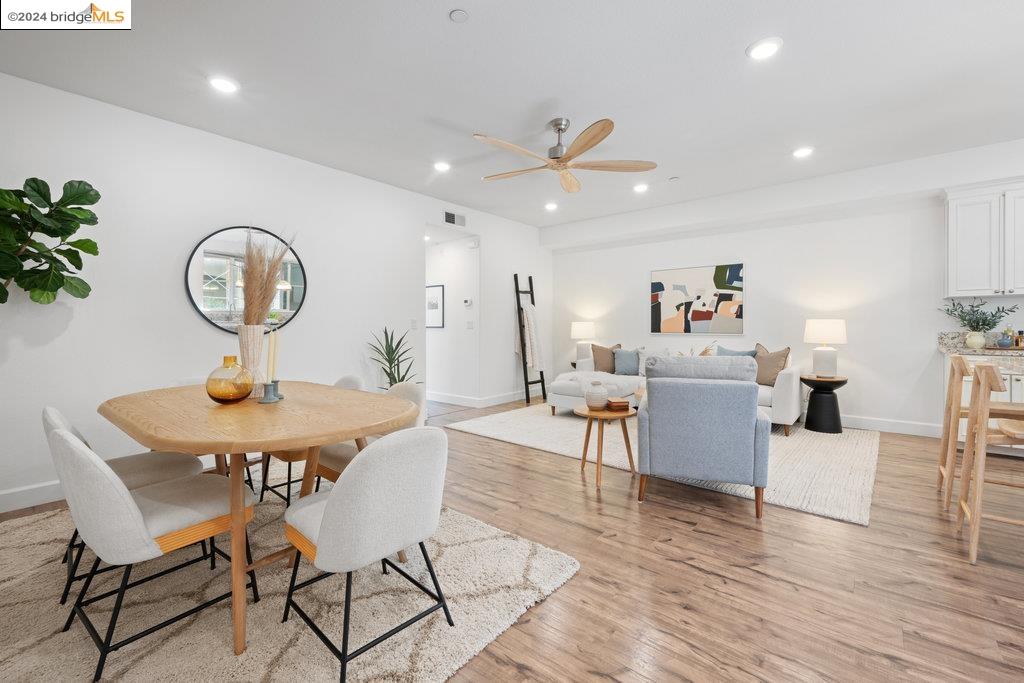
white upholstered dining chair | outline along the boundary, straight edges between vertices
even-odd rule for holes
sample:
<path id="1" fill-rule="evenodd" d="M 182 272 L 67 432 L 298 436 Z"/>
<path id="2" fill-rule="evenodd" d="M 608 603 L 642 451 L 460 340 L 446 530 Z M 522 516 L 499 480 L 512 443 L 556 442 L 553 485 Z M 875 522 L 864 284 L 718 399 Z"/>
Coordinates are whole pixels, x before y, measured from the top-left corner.
<path id="1" fill-rule="evenodd" d="M 298 450 L 265 452 L 262 454 L 261 473 L 261 488 L 258 499 L 262 502 L 266 493 L 270 493 L 285 501 L 286 506 L 291 505 L 291 495 L 293 485 L 302 483 L 301 477 L 293 480 L 292 467 L 293 462 L 304 462 L 306 458 L 306 449 Z M 286 463 L 286 481 L 275 484 L 269 484 L 269 473 L 271 458 L 275 458 Z M 345 375 L 335 382 L 334 386 L 339 388 L 353 390 L 364 390 L 365 386 L 363 381 L 360 377 L 353 375 Z M 317 478 L 317 491 L 321 481 Z M 284 494 L 278 492 L 280 488 L 284 488 Z"/>
<path id="2" fill-rule="evenodd" d="M 203 469 L 200 459 L 194 455 L 179 453 L 150 451 L 107 460 L 106 464 L 123 483 L 130 490 L 201 473 Z M 65 550 L 62 562 L 67 565 L 67 577 L 59 604 L 65 604 L 73 582 L 86 578 L 76 573 L 84 550 L 84 544 L 78 540 L 78 530 L 74 529 Z M 56 429 L 64 429 L 70 432 L 87 446 L 88 442 L 84 437 L 60 411 L 52 407 L 44 407 L 42 414 L 44 432 L 47 436 Z"/>
<path id="3" fill-rule="evenodd" d="M 344 442 L 321 447 L 317 472 L 317 491 L 322 477 L 334 482 L 359 451 L 354 442 Z M 421 427 L 425 425 L 425 408 L 426 400 L 423 385 L 411 382 L 400 382 L 393 385 L 388 389 L 386 393 L 408 400 L 416 405 L 419 411 L 414 426 Z M 371 436 L 366 439 L 369 443 L 380 437 Z"/>
<path id="4" fill-rule="evenodd" d="M 111 468 L 71 431 L 58 427 L 49 432 L 48 440 L 56 469 L 72 516 L 82 540 L 97 555 L 62 630 L 68 631 L 77 615 L 101 652 L 93 680 L 100 680 L 108 653 L 231 596 L 230 592 L 207 601 L 142 632 L 114 641 L 115 630 L 126 589 L 206 559 L 207 553 L 171 568 L 129 583 L 131 571 L 134 565 L 200 542 L 230 530 L 229 481 L 221 476 L 199 474 L 145 486 L 130 490 Z M 118 589 L 87 597 L 90 586 L 102 562 L 124 568 Z M 109 623 L 103 637 L 86 614 L 85 606 L 116 595 Z M 244 489 L 247 521 L 252 518 L 255 495 Z M 248 573 L 255 603 L 259 599 L 254 571 Z M 251 554 L 246 538 L 247 562 L 251 563 Z"/>
<path id="5" fill-rule="evenodd" d="M 287 621 L 290 610 L 294 609 L 341 662 L 341 680 L 345 681 L 348 662 L 403 629 L 441 608 L 450 627 L 454 623 L 424 543 L 436 532 L 439 523 L 447 460 L 447 437 L 443 430 L 431 426 L 401 430 L 378 439 L 358 454 L 343 471 L 332 489 L 299 499 L 285 513 L 285 536 L 297 551 L 286 600 L 283 621 Z M 434 604 L 383 635 L 353 650 L 349 646 L 349 627 L 352 598 L 352 572 L 380 561 L 384 575 L 391 568 L 433 599 Z M 330 641 L 293 598 L 297 590 L 337 573 L 345 573 L 345 588 L 342 642 L 340 649 Z M 387 558 L 401 549 L 418 544 L 433 586 L 433 591 Z M 296 579 L 303 555 L 323 573 L 297 584 Z"/>

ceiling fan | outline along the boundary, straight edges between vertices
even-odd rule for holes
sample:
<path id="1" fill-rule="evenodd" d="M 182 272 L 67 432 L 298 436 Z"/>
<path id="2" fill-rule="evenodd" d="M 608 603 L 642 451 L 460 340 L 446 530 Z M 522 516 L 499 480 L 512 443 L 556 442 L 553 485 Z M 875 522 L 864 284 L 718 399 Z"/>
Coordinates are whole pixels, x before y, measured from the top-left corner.
<path id="1" fill-rule="evenodd" d="M 477 133 L 473 137 L 477 140 L 542 161 L 544 165 L 486 176 L 483 180 L 498 180 L 543 170 L 551 170 L 558 173 L 563 190 L 570 193 L 578 192 L 581 188 L 580 182 L 571 170 L 586 170 L 628 172 L 640 172 L 655 169 L 657 164 L 647 161 L 626 160 L 604 161 L 576 161 L 576 158 L 596 146 L 612 132 L 614 125 L 610 119 L 602 119 L 592 124 L 576 137 L 567 149 L 562 141 L 562 136 L 571 124 L 568 118 L 555 118 L 547 124 L 557 135 L 557 144 L 549 149 L 547 159 L 511 142 Z"/>

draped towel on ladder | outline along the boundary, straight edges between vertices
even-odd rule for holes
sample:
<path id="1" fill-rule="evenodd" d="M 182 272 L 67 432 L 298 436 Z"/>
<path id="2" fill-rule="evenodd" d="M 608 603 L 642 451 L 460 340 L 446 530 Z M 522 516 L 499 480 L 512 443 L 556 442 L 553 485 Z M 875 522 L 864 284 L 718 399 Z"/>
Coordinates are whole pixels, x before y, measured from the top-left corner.
<path id="1" fill-rule="evenodd" d="M 521 350 L 525 351 L 525 358 L 527 367 L 537 370 L 543 370 L 543 360 L 544 356 L 540 341 L 536 309 L 534 305 L 527 302 L 521 302 L 523 314 L 523 326 L 526 332 L 520 345 L 517 332 L 515 343 L 515 350 L 518 355 Z"/>

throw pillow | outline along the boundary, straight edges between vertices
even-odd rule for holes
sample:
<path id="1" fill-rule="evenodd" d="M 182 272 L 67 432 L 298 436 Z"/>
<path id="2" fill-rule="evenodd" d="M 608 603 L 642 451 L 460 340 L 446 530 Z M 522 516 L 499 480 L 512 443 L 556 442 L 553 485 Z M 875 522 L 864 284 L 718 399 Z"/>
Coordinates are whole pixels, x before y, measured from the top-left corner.
<path id="1" fill-rule="evenodd" d="M 592 357 L 594 361 L 594 371 L 614 374 L 615 370 L 614 350 L 622 348 L 620 343 L 612 347 L 603 347 L 592 343 Z"/>
<path id="2" fill-rule="evenodd" d="M 774 386 L 776 382 L 778 374 L 785 369 L 790 351 L 789 347 L 774 352 L 770 352 L 761 344 L 757 343 L 755 348 L 756 354 L 754 358 L 757 364 L 757 373 L 756 382 L 761 385 L 770 386 Z"/>
<path id="3" fill-rule="evenodd" d="M 639 357 L 639 350 L 614 349 L 614 366 L 616 375 L 639 375 L 640 370 Z"/>
<path id="4" fill-rule="evenodd" d="M 721 346 L 716 346 L 715 355 L 720 356 L 744 356 L 755 357 L 757 354 L 757 350 L 741 351 L 732 350 Z"/>

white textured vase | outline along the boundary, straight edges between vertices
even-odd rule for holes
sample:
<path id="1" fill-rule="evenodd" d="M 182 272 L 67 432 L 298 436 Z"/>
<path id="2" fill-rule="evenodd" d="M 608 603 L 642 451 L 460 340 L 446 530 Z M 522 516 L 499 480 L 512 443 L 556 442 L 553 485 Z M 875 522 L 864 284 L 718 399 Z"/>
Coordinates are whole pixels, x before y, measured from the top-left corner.
<path id="1" fill-rule="evenodd" d="M 250 397 L 256 399 L 263 398 L 265 378 L 262 369 L 262 362 L 263 340 L 265 329 L 264 325 L 238 325 L 236 329 L 239 338 L 240 364 L 252 374 L 254 382 L 254 387 Z"/>
<path id="2" fill-rule="evenodd" d="M 985 347 L 986 343 L 985 333 L 977 331 L 971 331 L 966 335 L 965 344 L 968 348 L 975 349 L 981 349 Z"/>
<path id="3" fill-rule="evenodd" d="M 584 392 L 584 398 L 588 408 L 597 410 L 604 409 L 607 405 L 609 395 L 607 390 L 600 381 L 591 381 L 591 386 Z"/>

